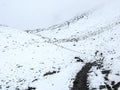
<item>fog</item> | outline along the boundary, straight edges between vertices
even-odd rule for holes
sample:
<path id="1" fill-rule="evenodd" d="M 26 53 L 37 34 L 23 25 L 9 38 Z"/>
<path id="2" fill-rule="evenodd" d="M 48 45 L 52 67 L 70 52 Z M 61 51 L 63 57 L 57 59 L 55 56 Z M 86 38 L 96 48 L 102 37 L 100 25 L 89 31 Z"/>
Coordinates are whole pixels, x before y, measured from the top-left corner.
<path id="1" fill-rule="evenodd" d="M 61 23 L 77 15 L 78 15 L 83 12 L 95 7 L 96 6 L 104 2 L 106 0 L 99 0 L 99 3 L 98 0 L 0 0 L 0 24 L 7 25 L 11 27 L 12 27 L 20 29 L 32 29 L 48 27 L 55 24 Z"/>

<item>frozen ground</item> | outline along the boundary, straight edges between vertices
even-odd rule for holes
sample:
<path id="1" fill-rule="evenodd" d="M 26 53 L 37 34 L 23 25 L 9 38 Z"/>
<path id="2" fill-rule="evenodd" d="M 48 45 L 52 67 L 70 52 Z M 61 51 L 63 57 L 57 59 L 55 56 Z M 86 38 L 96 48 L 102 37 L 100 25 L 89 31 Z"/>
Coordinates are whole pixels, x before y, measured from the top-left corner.
<path id="1" fill-rule="evenodd" d="M 0 90 L 34 90 L 29 88 L 35 88 L 35 90 L 75 90 L 79 90 L 79 88 L 75 89 L 74 88 L 75 80 L 81 80 L 82 75 L 86 76 L 84 80 L 87 85 L 87 89 L 82 90 L 101 90 L 109 90 L 114 89 L 115 84 L 116 85 L 120 86 L 119 81 L 120 83 L 120 4 L 119 6 L 120 0 L 111 1 L 113 0 L 90 10 L 86 10 L 86 12 L 81 14 L 81 15 L 74 18 L 61 24 L 52 26 L 48 28 L 42 29 L 22 31 L 11 28 L 10 27 L 0 26 L 0 62 L 1 60 L 0 67 Z M 89 67 L 85 67 L 89 63 L 93 65 Z M 81 75 L 80 79 L 77 79 L 77 75 Z M 109 86 L 112 89 L 108 89 Z M 117 89 L 120 90 L 120 88 Z M 85 84 L 80 84 L 83 85 Z"/>

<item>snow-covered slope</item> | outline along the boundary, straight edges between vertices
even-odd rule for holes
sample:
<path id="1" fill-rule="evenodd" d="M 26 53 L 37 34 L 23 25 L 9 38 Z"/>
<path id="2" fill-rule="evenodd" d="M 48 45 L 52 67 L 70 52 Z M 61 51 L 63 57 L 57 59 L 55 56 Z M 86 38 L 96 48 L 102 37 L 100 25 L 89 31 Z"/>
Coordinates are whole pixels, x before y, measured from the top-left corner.
<path id="1" fill-rule="evenodd" d="M 114 81 L 116 84 L 120 82 L 120 67 L 119 69 L 120 61 L 120 23 L 120 12 L 119 0 L 114 0 L 116 1 L 111 1 L 101 6 L 96 7 L 96 8 L 82 14 L 62 24 L 53 26 L 46 29 L 31 30 L 27 30 L 27 34 L 26 32 L 14 29 L 8 27 L 0 26 L 0 62 L 1 60 L 0 67 L 0 89 L 3 90 L 26 90 L 31 90 L 30 88 L 36 88 L 36 90 L 70 90 L 74 86 L 73 83 L 78 72 L 83 69 L 86 63 L 92 63 L 96 62 L 87 74 L 88 76 L 87 81 L 89 84 L 89 90 L 99 90 L 100 88 L 105 86 L 105 90 L 107 90 L 107 85 L 112 87 L 111 83 Z M 105 71 L 111 71 L 106 74 Z"/>
<path id="2" fill-rule="evenodd" d="M 25 32 L 18 30 L 13 29 L 6 27 L 0 27 L 0 41 L 1 39 L 0 46 L 0 61 L 1 59 L 0 68 L 0 75 L 1 89 L 3 90 L 10 89 L 8 90 L 13 90 L 18 87 L 21 90 L 27 89 L 28 86 L 31 86 L 32 82 L 34 83 L 36 81 L 41 81 L 40 85 L 38 84 L 39 87 L 42 88 L 45 90 L 53 90 L 54 87 L 55 89 L 56 90 L 58 88 L 57 86 L 53 87 L 49 87 L 51 86 L 55 83 L 56 85 L 57 83 L 58 87 L 61 82 L 58 82 L 58 80 L 49 81 L 47 78 L 51 79 L 52 78 L 44 74 L 48 72 L 53 72 L 53 71 L 59 75 L 53 76 L 60 78 L 59 81 L 63 80 L 64 83 L 62 84 L 60 90 L 61 90 L 62 86 L 63 86 L 66 88 L 65 86 L 68 85 L 73 73 L 73 75 L 75 75 L 74 72 L 76 72 L 80 69 L 77 67 L 79 67 L 83 66 L 79 63 L 80 64 L 75 63 L 74 58 L 74 56 L 79 55 L 77 52 L 74 52 L 74 53 L 65 49 L 63 49 L 52 44 L 46 43 L 44 43 L 42 39 L 40 37 L 32 35 L 30 35 Z M 43 87 L 45 83 L 45 87 L 43 88 Z M 71 71 L 73 72 L 69 72 L 69 70 Z M 66 75 L 63 77 L 61 76 Z"/>

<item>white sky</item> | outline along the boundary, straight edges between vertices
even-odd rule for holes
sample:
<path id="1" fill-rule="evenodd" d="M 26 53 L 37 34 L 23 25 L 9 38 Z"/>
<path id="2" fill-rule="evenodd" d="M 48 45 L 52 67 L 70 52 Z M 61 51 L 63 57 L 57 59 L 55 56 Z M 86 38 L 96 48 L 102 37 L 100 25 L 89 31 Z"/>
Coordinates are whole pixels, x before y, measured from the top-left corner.
<path id="1" fill-rule="evenodd" d="M 76 15 L 77 15 L 83 12 L 84 11 L 89 10 L 91 8 L 96 7 L 94 6 L 98 5 L 104 1 L 106 0 L 0 0 L 0 24 L 8 25 L 9 26 L 20 29 L 31 29 L 42 28 L 50 26 L 54 24 L 57 24 L 69 19 Z"/>

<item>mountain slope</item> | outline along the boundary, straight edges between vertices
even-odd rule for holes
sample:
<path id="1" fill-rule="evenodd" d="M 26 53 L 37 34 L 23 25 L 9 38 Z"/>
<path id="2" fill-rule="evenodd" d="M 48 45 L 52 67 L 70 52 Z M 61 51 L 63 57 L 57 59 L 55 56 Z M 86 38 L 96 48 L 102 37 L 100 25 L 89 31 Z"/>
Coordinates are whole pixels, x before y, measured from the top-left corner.
<path id="1" fill-rule="evenodd" d="M 116 1 L 111 1 L 103 6 L 98 6 L 98 8 L 90 10 L 89 14 L 89 10 L 83 14 L 72 19 L 60 25 L 49 27 L 51 28 L 36 30 L 27 30 L 27 33 L 23 31 L 18 30 L 3 26 L 0 26 L 0 61 L 1 59 L 0 68 L 0 89 L 3 90 L 23 90 L 32 88 L 36 88 L 36 90 L 75 90 L 74 87 L 77 81 L 76 80 L 80 81 L 81 79 L 89 84 L 85 85 L 91 90 L 100 90 L 98 89 L 103 88 L 107 89 L 109 85 L 112 89 L 113 88 L 118 85 L 119 87 L 120 77 L 120 69 L 119 67 L 120 63 L 119 58 L 120 60 L 120 47 L 119 49 L 120 43 L 120 31 L 119 33 L 120 25 L 119 0 L 114 0 Z M 89 64 L 93 66 L 88 67 Z M 80 78 L 76 78 L 80 76 L 78 75 L 82 76 Z M 82 78 L 83 74 L 85 78 Z M 83 83 L 79 85 L 84 85 Z M 115 82 L 114 84 L 113 86 L 113 82 Z M 78 89 L 79 90 L 79 86 Z"/>
<path id="2" fill-rule="evenodd" d="M 72 75 L 76 75 L 73 73 L 79 70 L 79 68 L 77 68 L 82 66 L 81 63 L 76 63 L 74 59 L 74 56 L 79 55 L 79 53 L 75 52 L 74 53 L 65 49 L 63 49 L 54 45 L 48 43 L 44 43 L 42 39 L 33 35 L 28 34 L 22 31 L 21 31 L 7 27 L 0 27 L 0 40 L 1 38 L 0 47 L 0 61 L 1 59 L 0 67 L 1 67 L 0 71 L 1 75 L 0 74 L 1 89 L 4 90 L 8 89 L 11 90 L 15 90 L 13 89 L 18 88 L 21 90 L 27 89 L 34 81 L 35 84 L 35 81 L 40 81 L 43 83 L 39 86 L 43 87 L 44 86 L 44 82 L 46 82 L 46 86 L 48 85 L 49 86 L 44 88 L 50 88 L 51 85 L 51 89 L 52 90 L 54 90 L 52 88 L 59 88 L 57 87 L 52 87 L 52 84 L 47 81 L 43 81 L 45 80 L 49 80 L 46 78 L 50 76 L 48 75 L 46 75 L 46 73 L 55 71 L 55 74 L 60 73 L 61 73 L 59 76 L 59 74 L 55 77 L 61 77 L 62 80 L 66 79 L 62 85 L 61 83 L 61 87 L 63 84 L 65 88 L 69 88 L 65 86 L 68 85 L 70 80 L 67 78 L 70 78 L 71 80 Z M 62 77 L 61 75 L 65 75 L 67 77 Z M 69 76 L 66 72 L 71 73 Z M 56 79 L 55 81 L 52 83 L 55 83 Z M 58 83 L 55 84 L 59 84 L 59 81 Z M 64 88 L 62 87 L 59 89 Z M 71 71 L 68 70 L 71 69 Z M 73 69 L 71 68 L 74 67 Z"/>

